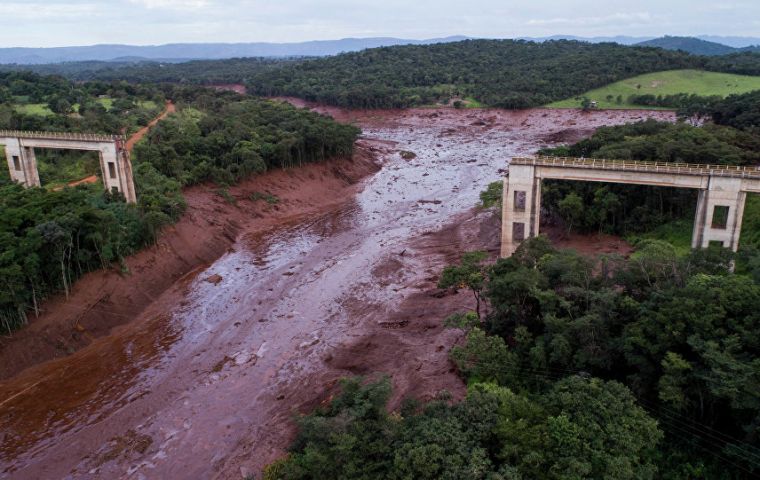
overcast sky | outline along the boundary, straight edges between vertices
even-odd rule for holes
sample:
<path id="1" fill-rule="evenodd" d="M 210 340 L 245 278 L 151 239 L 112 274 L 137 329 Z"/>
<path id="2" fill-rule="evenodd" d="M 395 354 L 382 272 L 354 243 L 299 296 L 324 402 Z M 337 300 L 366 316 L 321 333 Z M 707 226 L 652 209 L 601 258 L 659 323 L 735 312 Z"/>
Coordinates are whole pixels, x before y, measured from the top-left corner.
<path id="1" fill-rule="evenodd" d="M 455 1 L 451 0 L 273 0 L 0 0 L 0 47 L 86 45 L 100 43 L 122 43 L 144 45 L 180 42 L 289 42 L 350 37 L 390 36 L 419 39 L 460 34 L 476 37 L 502 38 L 564 34 L 587 36 L 625 35 L 642 36 L 716 34 L 721 35 L 760 36 L 760 0 L 492 0 Z"/>

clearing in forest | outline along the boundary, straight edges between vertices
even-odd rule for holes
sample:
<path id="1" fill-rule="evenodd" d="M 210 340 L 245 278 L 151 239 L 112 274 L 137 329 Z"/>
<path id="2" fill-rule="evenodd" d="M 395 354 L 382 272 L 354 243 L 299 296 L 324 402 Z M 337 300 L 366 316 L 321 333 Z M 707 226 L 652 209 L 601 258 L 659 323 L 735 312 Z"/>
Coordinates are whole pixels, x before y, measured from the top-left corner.
<path id="1" fill-rule="evenodd" d="M 592 90 L 578 96 L 549 104 L 548 108 L 579 108 L 583 97 L 597 102 L 599 108 L 647 108 L 629 103 L 629 96 L 646 94 L 659 95 L 666 95 L 684 93 L 706 96 L 716 95 L 725 96 L 732 94 L 744 93 L 755 90 L 760 90 L 760 76 L 750 76 L 694 70 L 672 70 L 641 75 L 617 82 L 598 89 Z"/>

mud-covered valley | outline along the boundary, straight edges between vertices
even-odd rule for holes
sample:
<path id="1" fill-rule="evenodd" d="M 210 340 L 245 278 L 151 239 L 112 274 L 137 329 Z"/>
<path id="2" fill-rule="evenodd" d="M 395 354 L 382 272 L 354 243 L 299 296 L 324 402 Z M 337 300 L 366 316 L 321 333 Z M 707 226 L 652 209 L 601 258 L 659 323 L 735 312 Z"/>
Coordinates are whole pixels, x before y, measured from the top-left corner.
<path id="1" fill-rule="evenodd" d="M 293 418 L 330 397 L 339 378 L 351 375 L 389 375 L 393 382 L 395 407 L 405 395 L 428 400 L 444 389 L 461 398 L 465 388 L 448 361 L 448 351 L 462 333 L 442 328 L 442 318 L 454 311 L 473 307 L 468 293 L 448 294 L 435 288 L 440 270 L 466 250 L 483 249 L 497 255 L 499 220 L 493 212 L 475 208 L 480 190 L 503 175 L 511 157 L 532 154 L 539 148 L 577 140 L 599 127 L 651 118 L 673 120 L 672 112 L 622 110 L 618 111 L 455 109 L 351 111 L 307 105 L 364 130 L 353 159 L 264 174 L 229 190 L 238 203 L 228 203 L 206 185 L 186 191 L 189 208 L 182 221 L 165 232 L 158 245 L 129 259 L 129 276 L 106 271 L 89 274 L 78 283 L 71 297 L 50 300 L 42 317 L 1 345 L 0 356 L 19 360 L 2 362 L 0 437 L 0 470 L 5 478 L 238 478 L 258 471 L 283 453 L 294 432 Z M 281 199 L 276 206 L 249 199 L 253 192 L 266 192 Z M 575 243 L 600 241 L 593 249 L 606 249 L 611 239 L 574 239 Z M 400 151 L 414 152 L 403 159 Z"/>

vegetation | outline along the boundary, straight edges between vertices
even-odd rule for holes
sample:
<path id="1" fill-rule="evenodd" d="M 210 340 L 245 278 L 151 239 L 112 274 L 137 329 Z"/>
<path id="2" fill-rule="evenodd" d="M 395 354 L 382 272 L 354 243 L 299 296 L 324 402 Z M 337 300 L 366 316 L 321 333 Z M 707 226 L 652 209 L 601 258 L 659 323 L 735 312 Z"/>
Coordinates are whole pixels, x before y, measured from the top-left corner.
<path id="1" fill-rule="evenodd" d="M 192 88 L 175 90 L 174 95 L 188 107 L 157 125 L 149 134 L 146 141 L 136 147 L 135 152 L 138 162 L 148 162 L 164 175 L 177 180 L 184 186 L 208 180 L 223 184 L 231 184 L 249 175 L 275 168 L 286 168 L 324 160 L 333 157 L 350 155 L 359 130 L 355 127 L 336 123 L 332 119 L 283 103 L 245 97 L 230 93 L 212 95 L 207 91 Z"/>
<path id="2" fill-rule="evenodd" d="M 749 47 L 744 49 L 736 48 L 730 46 L 715 42 L 708 41 L 692 37 L 667 36 L 642 42 L 637 45 L 642 46 L 656 47 L 671 50 L 678 50 L 697 55 L 705 55 L 709 56 L 716 55 L 724 55 L 739 52 L 743 50 L 749 51 L 758 50 L 758 47 Z"/>
<path id="3" fill-rule="evenodd" d="M 425 406 L 409 402 L 390 414 L 385 410 L 390 392 L 388 379 L 363 385 L 357 379 L 345 381 L 342 393 L 328 405 L 299 420 L 300 430 L 288 456 L 268 467 L 264 479 L 391 479 L 430 478 L 519 479 L 640 478 L 741 479 L 760 468 L 760 445 L 756 433 L 760 404 L 756 394 L 760 373 L 756 306 L 760 300 L 760 287 L 750 276 L 729 274 L 730 254 L 720 249 L 679 257 L 667 243 L 649 240 L 630 259 L 608 258 L 594 261 L 570 251 L 557 251 L 541 236 L 523 243 L 514 256 L 476 270 L 483 274 L 479 284 L 489 308 L 482 321 L 460 323 L 469 329 L 465 343 L 452 349 L 450 357 L 468 383 L 467 398 L 460 403 L 450 404 L 445 396 Z M 441 281 L 471 264 L 467 258 L 483 258 L 476 252 L 468 252 L 460 265 L 447 267 Z"/>
<path id="4" fill-rule="evenodd" d="M 390 392 L 388 379 L 362 386 L 357 380 L 344 381 L 342 394 L 325 407 L 302 419 L 299 433 L 289 457 L 268 467 L 264 479 L 447 479 L 652 478 L 651 452 L 662 435 L 655 422 L 635 402 L 629 391 L 619 383 L 568 377 L 543 394 L 520 393 L 493 383 L 478 383 L 470 386 L 466 400 L 450 406 L 444 397 L 421 408 L 409 403 L 400 412 L 388 415 L 385 408 Z"/>
<path id="5" fill-rule="evenodd" d="M 468 98 L 489 106 L 509 108 L 522 108 L 542 105 L 581 95 L 587 91 L 642 74 L 662 71 L 691 69 L 747 75 L 760 75 L 760 54 L 745 52 L 717 57 L 703 57 L 648 47 L 628 47 L 610 43 L 594 44 L 571 41 L 551 41 L 540 43 L 510 40 L 468 40 L 461 42 L 420 46 L 410 45 L 372 49 L 330 57 L 296 62 L 260 72 L 253 76 L 249 84 L 250 90 L 263 95 L 290 95 L 324 103 L 353 108 L 385 108 L 427 105 L 456 98 Z M 728 90 L 726 94 L 744 90 Z"/>
<path id="6" fill-rule="evenodd" d="M 67 293 L 73 282 L 87 271 L 122 263 L 126 256 L 153 242 L 162 227 L 178 219 L 185 207 L 181 186 L 213 179 L 223 187 L 245 177 L 271 168 L 290 167 L 351 153 L 358 131 L 355 127 L 340 125 L 325 117 L 281 103 L 253 99 L 230 93 L 217 93 L 200 87 L 134 87 L 127 84 L 73 84 L 59 78 L 12 73 L 0 75 L 0 97 L 11 103 L 21 96 L 31 102 L 63 100 L 80 104 L 80 113 L 58 112 L 46 117 L 17 113 L 9 103 L 0 104 L 0 129 L 61 130 L 113 133 L 138 123 L 139 103 L 152 101 L 154 107 L 165 98 L 175 99 L 180 111 L 161 123 L 134 152 L 133 161 L 138 204 L 129 206 L 121 197 L 103 193 L 99 185 L 81 186 L 54 191 L 37 188 L 26 189 L 11 183 L 5 171 L 0 180 L 0 330 L 9 331 L 25 323 L 29 312 L 37 312 L 42 298 L 60 291 Z M 102 92 L 115 100 L 109 112 L 93 98 Z M 64 168 L 39 171 L 46 180 L 54 181 Z M 66 154 L 52 158 L 61 166 L 76 158 Z M 83 163 L 70 167 L 74 172 L 88 160 Z"/>
<path id="7" fill-rule="evenodd" d="M 58 75 L 77 81 L 102 81 L 106 82 L 125 81 L 132 83 L 165 83 L 206 85 L 232 83 L 245 83 L 255 74 L 288 63 L 302 61 L 302 58 L 259 58 L 254 57 L 219 60 L 200 60 L 177 63 L 148 61 L 131 62 L 105 61 L 92 61 L 70 62 L 35 65 L 0 65 L 0 71 L 29 71 L 43 75 Z"/>
<path id="8" fill-rule="evenodd" d="M 480 193 L 480 206 L 484 208 L 489 208 L 495 206 L 501 205 L 503 192 L 503 181 L 497 181 L 489 184 L 486 190 Z"/>
<path id="9" fill-rule="evenodd" d="M 430 104 L 456 97 L 476 99 L 486 105 L 510 108 L 521 108 L 545 104 L 642 73 L 679 68 L 690 68 L 700 63 L 701 59 L 683 53 L 647 48 L 633 48 L 612 44 L 591 44 L 567 41 L 554 41 L 542 43 L 507 40 L 470 40 L 461 42 L 421 46 L 404 46 L 380 48 L 291 64 L 257 74 L 250 83 L 251 90 L 262 95 L 289 95 L 341 106 L 359 108 L 403 107 Z"/>
<path id="10" fill-rule="evenodd" d="M 760 91 L 756 91 L 747 94 L 730 96 L 724 101 L 707 106 L 706 110 L 702 112 L 711 118 L 716 124 L 729 126 L 747 131 L 753 131 L 757 134 L 760 127 Z"/>
<path id="11" fill-rule="evenodd" d="M 549 104 L 551 108 L 578 108 L 584 97 L 597 102 L 598 107 L 611 109 L 651 107 L 678 108 L 682 104 L 676 101 L 679 97 L 695 95 L 701 97 L 708 97 L 712 96 L 725 97 L 732 94 L 740 94 L 760 89 L 760 76 L 749 76 L 689 69 L 665 71 L 640 75 L 613 83 L 600 88 L 588 91 L 577 96 Z M 661 99 L 671 97 L 671 101 L 657 102 L 658 97 Z"/>

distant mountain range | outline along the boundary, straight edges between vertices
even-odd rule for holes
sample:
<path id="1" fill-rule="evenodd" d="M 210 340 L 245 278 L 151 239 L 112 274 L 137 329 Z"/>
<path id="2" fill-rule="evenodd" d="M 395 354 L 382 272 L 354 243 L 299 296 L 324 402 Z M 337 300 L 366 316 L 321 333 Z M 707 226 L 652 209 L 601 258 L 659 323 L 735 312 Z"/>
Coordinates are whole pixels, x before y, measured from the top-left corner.
<path id="1" fill-rule="evenodd" d="M 460 41 L 468 38 L 461 36 L 420 40 L 404 39 L 387 37 L 365 38 L 347 38 L 338 40 L 314 41 L 295 43 L 182 43 L 150 46 L 106 45 L 42 48 L 0 48 L 0 64 L 41 64 L 80 61 L 137 61 L 146 60 L 171 62 L 247 57 L 323 56 L 384 46 L 415 44 L 431 44 Z"/>
<path id="2" fill-rule="evenodd" d="M 44 48 L 30 48 L 22 47 L 0 48 L 0 64 L 22 64 L 31 65 L 86 61 L 129 62 L 147 61 L 180 62 L 195 60 L 222 59 L 244 57 L 286 57 L 323 56 L 385 46 L 416 44 L 420 45 L 461 41 L 471 37 L 462 36 L 418 40 L 387 37 L 363 38 L 348 38 L 337 40 L 313 41 L 294 43 L 182 43 L 150 46 L 112 45 L 102 45 Z M 627 45 L 645 45 L 674 50 L 678 49 L 701 55 L 718 55 L 751 50 L 760 52 L 760 48 L 751 46 L 760 44 L 760 37 L 720 37 L 716 36 L 678 37 L 667 36 L 662 38 L 622 36 L 602 37 L 580 37 L 569 35 L 556 35 L 548 37 L 524 37 L 520 39 L 540 42 L 559 39 L 584 41 L 593 43 L 612 42 Z"/>
<path id="3" fill-rule="evenodd" d="M 646 41 L 635 44 L 639 46 L 646 46 L 657 47 L 670 50 L 679 50 L 698 55 L 705 55 L 710 56 L 744 52 L 749 51 L 760 52 L 760 46 L 747 46 L 739 48 L 715 42 L 693 37 L 686 37 L 667 36 Z"/>

